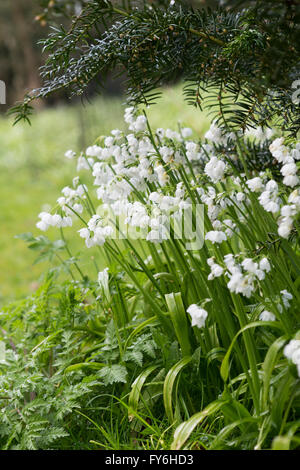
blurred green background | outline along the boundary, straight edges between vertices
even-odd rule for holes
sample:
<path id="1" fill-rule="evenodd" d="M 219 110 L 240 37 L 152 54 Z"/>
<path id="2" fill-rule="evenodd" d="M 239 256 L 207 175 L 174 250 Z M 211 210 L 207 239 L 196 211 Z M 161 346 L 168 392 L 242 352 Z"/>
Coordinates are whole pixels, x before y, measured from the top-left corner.
<path id="1" fill-rule="evenodd" d="M 13 126 L 11 120 L 3 115 L 0 119 L 0 239 L 0 304 L 30 293 L 38 287 L 41 274 L 48 268 L 47 262 L 33 265 L 36 254 L 27 248 L 26 242 L 14 237 L 24 232 L 31 232 L 35 235 L 42 234 L 35 227 L 40 210 L 48 210 L 50 206 L 54 205 L 62 187 L 69 185 L 76 174 L 76 163 L 63 157 L 67 149 L 79 151 L 92 144 L 97 137 L 108 134 L 115 128 L 124 129 L 123 115 L 125 106 L 123 97 L 97 97 L 91 103 L 63 105 L 40 111 L 33 116 L 32 125 L 20 124 Z M 183 100 L 181 86 L 164 90 L 163 96 L 156 106 L 151 107 L 147 112 L 152 126 L 177 129 L 178 121 L 191 127 L 197 136 L 202 136 L 209 126 L 208 120 L 202 113 L 186 104 Z M 59 233 L 53 229 L 46 233 L 50 238 L 59 237 Z M 76 249 L 84 248 L 83 241 L 78 237 Z M 68 229 L 65 234 L 72 233 L 72 229 Z"/>

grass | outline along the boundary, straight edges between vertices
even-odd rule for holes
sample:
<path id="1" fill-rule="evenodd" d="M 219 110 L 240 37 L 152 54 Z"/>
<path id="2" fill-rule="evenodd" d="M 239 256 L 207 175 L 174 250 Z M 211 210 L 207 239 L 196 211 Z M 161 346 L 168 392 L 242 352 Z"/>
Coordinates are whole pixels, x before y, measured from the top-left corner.
<path id="1" fill-rule="evenodd" d="M 45 208 L 45 200 L 52 204 L 59 195 L 59 188 L 69 184 L 72 177 L 73 166 L 64 156 L 65 151 L 71 148 L 78 151 L 90 144 L 100 135 L 107 135 L 111 129 L 124 127 L 123 120 L 124 107 L 122 98 L 105 98 L 101 97 L 84 106 L 80 103 L 40 111 L 32 118 L 32 127 L 22 123 L 13 128 L 11 120 L 3 116 L 0 120 L 1 141 L 0 146 L 0 222 L 1 226 L 0 239 L 0 305 L 12 299 L 21 297 L 36 289 L 41 275 L 46 268 L 46 264 L 33 265 L 35 254 L 31 252 L 23 241 L 15 238 L 19 233 L 34 231 L 38 213 Z M 149 110 L 149 118 L 153 127 L 176 128 L 179 118 L 184 125 L 188 125 L 201 136 L 208 126 L 208 122 L 199 111 L 187 106 L 184 102 L 179 88 L 165 90 L 161 101 Z"/>

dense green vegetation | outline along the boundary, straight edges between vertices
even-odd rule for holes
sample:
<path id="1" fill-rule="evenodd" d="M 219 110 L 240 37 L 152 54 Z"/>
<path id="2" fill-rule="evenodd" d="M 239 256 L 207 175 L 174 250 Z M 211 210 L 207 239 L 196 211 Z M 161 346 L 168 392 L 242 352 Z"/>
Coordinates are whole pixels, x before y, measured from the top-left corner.
<path id="1" fill-rule="evenodd" d="M 4 308 L 1 319 L 2 331 L 6 346 L 6 361 L 1 365 L 2 421 L 0 428 L 3 448 L 32 449 L 62 448 L 149 449 L 191 448 L 222 449 L 295 448 L 299 443 L 299 393 L 298 360 L 299 250 L 297 227 L 298 190 L 289 187 L 294 181 L 278 175 L 279 166 L 263 170 L 273 157 L 280 161 L 288 155 L 298 156 L 299 144 L 293 149 L 284 146 L 283 140 L 257 131 L 255 139 L 223 134 L 214 124 L 203 141 L 188 139 L 192 132 L 184 128 L 185 138 L 171 131 L 152 133 L 144 116 L 127 109 L 126 116 L 135 134 L 104 138 L 77 158 L 83 169 L 69 177 L 70 194 L 50 211 L 40 214 L 39 228 L 44 231 L 70 217 L 69 208 L 74 213 L 73 228 L 59 229 L 52 241 L 45 235 L 24 234 L 23 238 L 41 259 L 56 260 L 37 293 L 27 299 Z M 205 241 L 203 247 L 188 248 L 189 233 L 178 239 L 174 231 L 166 239 L 156 231 L 161 216 L 174 222 L 182 204 L 189 204 L 204 203 L 203 217 Z M 127 238 L 116 242 L 100 205 L 97 210 L 96 188 L 103 190 L 102 202 L 111 197 L 127 207 L 128 227 L 141 233 L 145 228 L 143 220 L 152 226 L 146 241 Z M 79 243 L 78 227 L 86 245 L 84 258 L 74 258 L 72 242 Z M 119 168 L 112 155 L 119 148 L 128 153 L 129 161 Z M 136 146 L 146 147 L 150 159 L 134 157 Z M 123 184 L 129 191 L 128 199 L 122 199 Z M 135 179 L 135 186 L 129 186 L 125 174 Z M 293 218 L 277 217 L 288 210 Z M 148 169 L 146 178 L 141 174 L 146 163 Z M 110 168 L 119 169 L 119 174 L 110 173 Z M 244 173 L 241 165 L 247 161 Z"/>

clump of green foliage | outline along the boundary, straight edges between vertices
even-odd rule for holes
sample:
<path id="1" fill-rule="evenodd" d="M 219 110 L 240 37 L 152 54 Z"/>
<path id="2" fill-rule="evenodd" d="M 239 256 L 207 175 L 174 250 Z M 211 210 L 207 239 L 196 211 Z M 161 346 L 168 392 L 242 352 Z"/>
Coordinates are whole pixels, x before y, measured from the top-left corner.
<path id="1" fill-rule="evenodd" d="M 127 342 L 127 347 L 122 344 L 127 336 L 124 331 L 116 329 L 111 315 L 105 316 L 93 298 L 96 288 L 95 284 L 88 286 L 79 282 L 66 282 L 61 286 L 57 283 L 55 271 L 46 277 L 42 287 L 31 297 L 12 304 L 2 312 L 1 319 L 2 340 L 6 345 L 5 358 L 1 360 L 0 369 L 1 421 L 0 428 L 0 445 L 2 449 L 32 450 L 41 449 L 92 449 L 100 445 L 107 448 L 130 445 L 129 423 L 120 427 L 120 423 L 127 411 L 125 403 L 121 406 L 115 396 L 126 397 L 130 390 L 129 379 L 144 367 L 148 367 L 156 359 L 158 347 L 149 330 Z M 119 444 L 120 437 L 108 428 L 109 422 L 116 426 L 117 433 L 122 432 L 124 441 Z M 136 321 L 126 327 L 134 331 Z M 97 438 L 102 442 L 98 444 L 90 442 Z M 138 447 L 137 443 L 132 445 Z"/>

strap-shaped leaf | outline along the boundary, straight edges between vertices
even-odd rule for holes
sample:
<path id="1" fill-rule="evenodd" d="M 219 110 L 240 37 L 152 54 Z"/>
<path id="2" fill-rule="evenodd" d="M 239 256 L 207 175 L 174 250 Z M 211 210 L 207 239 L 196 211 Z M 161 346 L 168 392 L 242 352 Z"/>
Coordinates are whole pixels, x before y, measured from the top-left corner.
<path id="1" fill-rule="evenodd" d="M 228 403 L 228 401 L 217 400 L 211 403 L 202 411 L 195 414 L 188 420 L 180 424 L 175 431 L 174 435 L 174 439 L 171 446 L 171 450 L 180 450 L 196 427 L 198 425 L 207 417 L 219 411 L 224 405 Z"/>
<path id="2" fill-rule="evenodd" d="M 188 365 L 191 361 L 193 357 L 187 356 L 173 366 L 169 371 L 164 382 L 163 396 L 165 409 L 168 418 L 171 423 L 174 421 L 173 407 L 172 404 L 173 389 L 175 381 L 182 369 Z"/>
<path id="3" fill-rule="evenodd" d="M 132 385 L 132 388 L 129 397 L 129 405 L 130 409 L 128 413 L 128 418 L 131 422 L 135 415 L 132 411 L 137 411 L 138 409 L 139 400 L 141 392 L 141 390 L 148 376 L 159 366 L 155 365 L 147 368 L 136 378 Z"/>
<path id="4" fill-rule="evenodd" d="M 241 329 L 240 329 L 233 339 L 227 352 L 222 362 L 221 369 L 220 368 L 221 375 L 225 383 L 227 381 L 229 373 L 229 361 L 232 350 L 239 335 L 249 329 L 254 328 L 261 326 L 267 326 L 280 329 L 282 328 L 279 322 L 271 321 L 258 321 L 250 323 Z"/>
<path id="5" fill-rule="evenodd" d="M 266 409 L 268 397 L 269 391 L 271 378 L 274 367 L 276 363 L 276 359 L 278 354 L 280 350 L 286 342 L 287 338 L 286 336 L 278 337 L 270 347 L 267 353 L 262 367 L 264 375 L 263 376 L 263 380 L 262 403 L 262 409 Z"/>
<path id="6" fill-rule="evenodd" d="M 170 293 L 165 296 L 167 305 L 177 338 L 181 347 L 182 355 L 187 356 L 191 355 L 191 346 L 188 331 L 188 325 L 187 318 L 184 306 L 182 300 L 181 293 Z"/>

